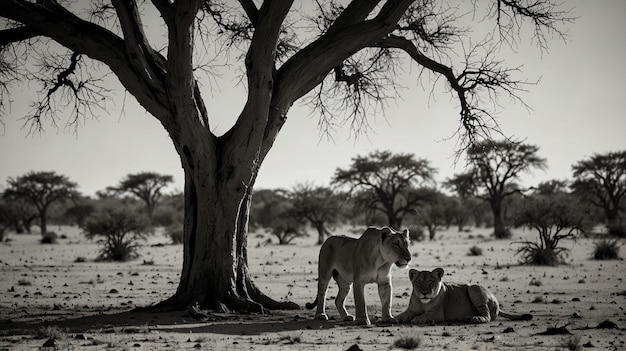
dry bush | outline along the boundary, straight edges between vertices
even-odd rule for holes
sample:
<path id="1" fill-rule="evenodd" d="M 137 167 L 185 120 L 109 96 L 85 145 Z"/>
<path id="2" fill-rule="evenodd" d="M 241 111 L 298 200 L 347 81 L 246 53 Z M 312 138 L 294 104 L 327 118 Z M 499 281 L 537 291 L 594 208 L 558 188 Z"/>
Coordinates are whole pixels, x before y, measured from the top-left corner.
<path id="1" fill-rule="evenodd" d="M 593 258 L 597 260 L 606 260 L 619 259 L 619 247 L 617 239 L 613 240 L 603 239 L 594 243 Z"/>
<path id="2" fill-rule="evenodd" d="M 145 239 L 149 232 L 149 221 L 145 214 L 141 214 L 123 207 L 106 207 L 95 212 L 86 222 L 83 228 L 87 237 L 91 239 L 95 237 L 104 237 L 103 247 L 100 252 L 99 259 L 106 261 L 126 261 L 138 258 L 137 249 L 139 245 L 139 240 Z"/>
<path id="3" fill-rule="evenodd" d="M 545 196 L 537 195 L 525 200 L 516 216 L 515 221 L 516 226 L 526 226 L 537 231 L 539 236 L 539 242 L 527 241 L 521 241 L 522 246 L 516 251 L 522 258 L 522 263 L 540 265 L 555 266 L 563 262 L 569 252 L 568 248 L 559 246 L 560 241 L 566 239 L 576 239 L 579 234 L 587 231 L 590 224 L 582 208 L 575 202 L 565 196 Z"/>

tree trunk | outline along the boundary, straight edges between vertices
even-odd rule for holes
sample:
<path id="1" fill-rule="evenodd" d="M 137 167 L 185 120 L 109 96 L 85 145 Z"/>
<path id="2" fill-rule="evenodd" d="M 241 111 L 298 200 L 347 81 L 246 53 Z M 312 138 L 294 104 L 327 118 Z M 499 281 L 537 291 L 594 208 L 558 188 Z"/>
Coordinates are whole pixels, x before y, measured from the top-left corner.
<path id="1" fill-rule="evenodd" d="M 318 233 L 318 236 L 317 245 L 320 245 L 324 243 L 326 233 L 328 232 L 325 228 L 324 223 L 321 221 L 317 221 L 313 223 Z"/>
<path id="2" fill-rule="evenodd" d="M 40 223 L 40 232 L 42 237 L 44 237 L 46 235 L 47 231 L 47 224 L 46 211 L 47 210 L 43 209 L 39 211 Z"/>
<path id="3" fill-rule="evenodd" d="M 510 237 L 510 232 L 507 230 L 503 220 L 502 213 L 502 209 L 501 202 L 497 201 L 491 202 L 491 206 L 493 213 L 494 219 L 494 234 L 495 238 L 500 239 L 505 239 Z"/>
<path id="4" fill-rule="evenodd" d="M 201 150 L 203 143 L 193 143 L 197 149 L 193 152 L 185 150 L 185 190 L 184 251 L 181 279 L 175 295 L 154 307 L 180 310 L 196 304 L 203 309 L 226 311 L 263 312 L 267 309 L 300 309 L 297 304 L 290 302 L 278 302 L 264 295 L 252 281 L 248 270 L 247 247 L 248 221 L 252 188 L 257 170 L 236 163 L 242 159 L 236 155 L 220 155 L 214 158 L 205 150 Z M 241 177 L 242 172 L 247 175 L 248 182 L 244 184 Z"/>

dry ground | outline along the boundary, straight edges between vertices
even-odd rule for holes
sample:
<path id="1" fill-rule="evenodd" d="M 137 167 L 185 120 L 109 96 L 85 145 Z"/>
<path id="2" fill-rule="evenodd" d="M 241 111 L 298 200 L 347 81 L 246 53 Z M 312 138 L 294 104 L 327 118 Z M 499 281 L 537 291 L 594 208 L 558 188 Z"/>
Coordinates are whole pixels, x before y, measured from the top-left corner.
<path id="1" fill-rule="evenodd" d="M 436 242 L 414 242 L 412 267 L 426 269 L 444 267 L 448 281 L 483 283 L 495 293 L 506 311 L 533 313 L 535 320 L 522 322 L 499 319 L 485 325 L 440 325 L 436 326 L 378 325 L 367 327 L 346 325 L 334 320 L 327 322 L 313 321 L 313 311 L 304 310 L 260 315 L 214 315 L 204 320 L 195 320 L 181 313 L 156 314 L 130 311 L 135 307 L 153 304 L 171 295 L 177 287 L 182 257 L 182 245 L 168 245 L 168 239 L 157 233 L 141 249 L 142 258 L 126 263 L 94 262 L 98 251 L 97 243 L 85 239 L 76 228 L 55 226 L 51 229 L 68 237 L 53 245 L 38 244 L 39 235 L 10 235 L 11 242 L 0 243 L 0 350 L 29 350 L 38 349 L 61 350 L 240 350 L 346 350 L 355 345 L 364 350 L 394 350 L 394 342 L 404 337 L 420 340 L 418 349 L 475 350 L 537 350 L 572 349 L 625 350 L 626 284 L 623 279 L 626 265 L 623 261 L 595 261 L 590 259 L 595 238 L 563 243 L 572 249 L 567 265 L 556 267 L 519 266 L 515 241 L 537 235 L 529 231 L 516 231 L 513 240 L 498 241 L 488 239 L 489 229 L 475 229 L 461 234 L 454 229 L 441 232 Z M 257 284 L 273 298 L 291 300 L 303 306 L 315 297 L 318 246 L 314 245 L 315 237 L 305 238 L 287 246 L 267 244 L 267 236 L 251 235 L 249 239 L 250 268 Z M 395 269 L 393 310 L 396 315 L 406 307 L 411 292 L 408 271 Z M 366 290 L 370 314 L 375 323 L 380 317 L 380 306 L 375 285 L 370 285 Z M 468 256 L 469 248 L 479 246 L 484 252 L 479 256 Z M 51 336 L 55 336 L 55 347 L 43 348 Z M 331 318 L 338 316 L 331 302 L 327 311 Z M 548 331 L 573 334 L 540 335 Z M 334 296 L 336 288 L 332 283 L 328 296 Z M 353 311 L 353 301 L 351 296 L 347 301 Z"/>

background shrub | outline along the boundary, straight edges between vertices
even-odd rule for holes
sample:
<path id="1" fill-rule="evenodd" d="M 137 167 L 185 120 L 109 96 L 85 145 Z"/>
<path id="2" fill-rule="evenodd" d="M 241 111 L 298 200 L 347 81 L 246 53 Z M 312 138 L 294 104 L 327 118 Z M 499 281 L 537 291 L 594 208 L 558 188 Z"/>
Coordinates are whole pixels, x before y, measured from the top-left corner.
<path id="1" fill-rule="evenodd" d="M 44 244 L 56 244 L 58 240 L 58 236 L 55 232 L 51 231 L 47 231 L 45 235 L 42 236 L 41 243 Z"/>
<path id="2" fill-rule="evenodd" d="M 477 246 L 471 246 L 468 253 L 469 256 L 481 256 L 483 253 L 483 249 Z"/>
<path id="3" fill-rule="evenodd" d="M 180 225 L 173 225 L 166 228 L 165 231 L 166 235 L 172 240 L 172 244 L 181 244 L 183 243 L 184 235 L 184 229 L 182 224 L 178 224 Z"/>
<path id="4" fill-rule="evenodd" d="M 105 207 L 94 213 L 86 222 L 83 228 L 87 237 L 91 239 L 95 237 L 104 237 L 103 247 L 100 252 L 98 259 L 108 261 L 126 261 L 138 258 L 137 249 L 139 245 L 138 241 L 146 238 L 150 228 L 147 216 L 136 211 L 123 207 Z"/>
<path id="5" fill-rule="evenodd" d="M 606 260 L 619 259 L 619 247 L 617 239 L 613 240 L 604 239 L 594 242 L 593 258 L 597 260 Z"/>

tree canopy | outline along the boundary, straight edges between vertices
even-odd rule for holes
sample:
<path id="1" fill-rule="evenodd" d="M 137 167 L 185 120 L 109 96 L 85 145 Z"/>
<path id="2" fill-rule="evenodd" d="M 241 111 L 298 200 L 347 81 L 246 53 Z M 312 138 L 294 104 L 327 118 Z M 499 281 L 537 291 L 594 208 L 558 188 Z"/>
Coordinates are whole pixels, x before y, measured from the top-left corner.
<path id="1" fill-rule="evenodd" d="M 174 181 L 172 175 L 163 175 L 153 172 L 141 172 L 134 174 L 129 174 L 119 182 L 118 186 L 109 187 L 107 190 L 120 193 L 128 193 L 132 194 L 141 200 L 145 202 L 149 219 L 153 220 L 154 211 L 158 202 L 162 195 L 162 190 Z"/>
<path id="2" fill-rule="evenodd" d="M 620 213 L 624 210 L 626 194 L 626 151 L 620 151 L 618 152 L 609 152 L 602 154 L 595 154 L 587 159 L 581 160 L 572 166 L 574 176 L 575 180 L 572 186 L 576 191 L 586 197 L 593 205 L 603 209 L 607 218 L 609 226 L 619 225 Z"/>
<path id="3" fill-rule="evenodd" d="M 347 187 L 351 193 L 358 195 L 359 202 L 362 208 L 369 211 L 378 211 L 386 215 L 390 227 L 397 228 L 401 227 L 403 218 L 414 211 L 415 206 L 423 200 L 420 192 L 414 191 L 417 187 L 433 181 L 436 171 L 430 164 L 428 160 L 415 158 L 414 154 L 395 154 L 390 151 L 376 151 L 364 156 L 353 157 L 352 164 L 346 169 L 338 168 L 332 180 L 335 185 Z"/>

